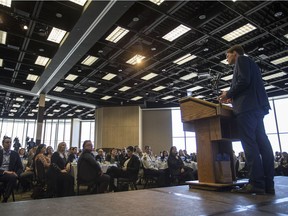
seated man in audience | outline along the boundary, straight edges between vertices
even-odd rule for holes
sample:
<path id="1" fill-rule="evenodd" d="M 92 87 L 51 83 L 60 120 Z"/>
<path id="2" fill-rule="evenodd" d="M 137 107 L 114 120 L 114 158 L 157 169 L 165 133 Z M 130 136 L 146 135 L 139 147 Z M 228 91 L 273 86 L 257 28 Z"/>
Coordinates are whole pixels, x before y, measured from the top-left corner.
<path id="1" fill-rule="evenodd" d="M 10 195 L 11 195 L 12 191 L 16 185 L 17 180 L 21 173 L 22 173 L 23 169 L 22 163 L 18 153 L 12 150 L 10 150 L 11 146 L 11 138 L 7 137 L 5 137 L 2 141 L 3 148 L 0 152 L 0 182 L 4 182 L 5 186 L 5 189 L 2 202 L 7 202 Z"/>
<path id="2" fill-rule="evenodd" d="M 116 188 L 114 184 L 114 178 L 120 178 L 118 177 L 124 178 L 128 178 L 136 181 L 138 177 L 138 174 L 140 166 L 140 162 L 139 158 L 135 155 L 133 153 L 133 146 L 129 146 L 128 148 L 127 146 L 127 156 L 128 156 L 124 163 L 122 167 L 120 168 L 113 166 L 108 169 L 107 174 L 110 175 L 110 182 L 109 189 L 110 191 L 114 190 L 115 192 Z"/>
<path id="3" fill-rule="evenodd" d="M 157 184 L 158 182 L 158 187 L 168 186 L 169 184 L 169 170 L 167 169 L 162 170 L 158 169 L 156 160 L 152 153 L 152 150 L 150 146 L 145 146 L 145 153 L 143 154 L 142 161 L 144 169 L 144 175 L 146 174 L 154 176 L 158 178 Z"/>
<path id="4" fill-rule="evenodd" d="M 104 156 L 104 152 L 101 148 L 100 150 L 99 148 L 98 153 L 95 158 L 96 158 L 96 161 L 100 162 L 98 163 L 103 163 L 105 160 Z"/>
<path id="5" fill-rule="evenodd" d="M 107 189 L 110 180 L 110 176 L 102 173 L 100 166 L 95 159 L 95 158 L 92 153 L 93 146 L 91 141 L 90 140 L 86 140 L 83 144 L 83 151 L 78 160 L 77 166 L 78 168 L 78 173 L 77 175 L 79 180 L 86 182 L 94 182 L 99 185 L 98 191 L 99 193 L 103 193 L 108 190 Z"/>
<path id="6" fill-rule="evenodd" d="M 121 149 L 121 152 L 118 157 L 121 168 L 124 164 L 124 163 L 128 158 L 127 151 L 126 153 L 126 148 L 125 147 Z"/>

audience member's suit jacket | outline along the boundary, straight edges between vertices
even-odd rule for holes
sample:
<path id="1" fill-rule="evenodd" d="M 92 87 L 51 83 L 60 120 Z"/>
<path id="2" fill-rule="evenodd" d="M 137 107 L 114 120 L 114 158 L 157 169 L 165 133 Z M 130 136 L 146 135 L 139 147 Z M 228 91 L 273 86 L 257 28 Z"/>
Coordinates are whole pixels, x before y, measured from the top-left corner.
<path id="1" fill-rule="evenodd" d="M 179 156 L 177 156 L 178 158 L 177 160 L 176 156 L 170 155 L 169 154 L 168 160 L 168 164 L 169 170 L 172 176 L 173 175 L 180 175 L 181 173 L 181 168 L 184 168 L 184 164 L 182 160 Z"/>
<path id="2" fill-rule="evenodd" d="M 12 150 L 11 149 L 10 160 L 9 167 L 9 171 L 13 171 L 17 173 L 18 177 L 23 171 L 23 168 L 22 163 L 20 157 L 18 153 Z M 3 160 L 3 151 L 5 150 L 1 149 L 0 152 L 0 166 L 2 166 Z M 0 170 L 0 175 L 2 175 L 4 171 L 2 170 Z"/>
<path id="3" fill-rule="evenodd" d="M 133 178 L 135 177 L 137 178 L 140 166 L 140 162 L 139 158 L 135 155 L 133 154 L 130 159 L 130 160 L 127 165 L 127 172 L 129 176 L 129 177 Z"/>
<path id="4" fill-rule="evenodd" d="M 231 87 L 227 93 L 227 97 L 232 99 L 233 110 L 236 115 L 245 112 L 253 110 L 264 110 L 266 115 L 270 107 L 267 95 L 264 86 L 260 71 L 258 65 L 252 60 L 248 57 L 244 56 L 239 56 L 237 59 L 234 67 L 233 76 Z"/>
<path id="5" fill-rule="evenodd" d="M 93 181 L 99 177 L 99 173 L 101 172 L 101 168 L 99 164 L 97 162 L 93 154 L 88 151 L 86 151 L 84 150 L 78 160 L 77 166 L 78 172 L 77 176 L 83 181 L 89 182 Z"/>

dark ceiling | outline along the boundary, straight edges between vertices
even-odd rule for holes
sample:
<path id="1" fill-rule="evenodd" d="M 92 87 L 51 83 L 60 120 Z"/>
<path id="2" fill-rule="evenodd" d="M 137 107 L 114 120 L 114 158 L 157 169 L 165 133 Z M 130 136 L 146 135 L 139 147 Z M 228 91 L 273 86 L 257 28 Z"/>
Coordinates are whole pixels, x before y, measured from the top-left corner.
<path id="1" fill-rule="evenodd" d="M 225 51 L 232 45 L 241 43 L 248 55 L 259 63 L 269 97 L 287 94 L 288 86 L 288 61 L 281 63 L 272 61 L 284 57 L 288 58 L 288 1 L 165 1 L 161 4 L 157 5 L 149 1 L 87 1 L 84 7 L 69 1 L 12 1 L 11 7 L 0 5 L 0 30 L 7 33 L 6 43 L 0 43 L 0 89 L 0 117 L 23 118 L 36 118 L 38 101 L 40 92 L 47 95 L 45 114 L 47 118 L 64 118 L 68 117 L 93 118 L 94 107 L 138 105 L 149 108 L 178 106 L 178 100 L 187 95 L 187 89 L 198 87 L 192 91 L 192 95 L 209 101 L 215 101 L 218 91 L 229 86 L 232 79 L 225 80 L 226 76 L 232 74 L 232 67 L 220 62 L 225 59 Z M 221 37 L 247 24 L 254 26 L 254 30 L 229 42 Z M 181 24 L 191 29 L 187 32 L 171 42 L 162 37 Z M 60 44 L 48 41 L 47 39 L 53 27 L 67 31 L 65 37 Z M 118 26 L 130 31 L 115 44 L 105 39 Z M 172 62 L 187 54 L 196 55 L 194 59 L 180 65 Z M 125 62 L 137 54 L 145 56 L 141 63 L 132 65 Z M 50 59 L 45 68 L 34 63 L 39 55 Z M 83 65 L 82 61 L 89 55 L 99 58 L 91 66 Z M 149 80 L 142 80 L 143 76 L 154 72 L 157 76 Z M 105 80 L 101 78 L 110 73 L 117 75 L 112 80 Z M 39 76 L 37 82 L 27 80 L 28 74 Z M 70 74 L 77 76 L 74 82 L 64 79 Z M 196 75 L 192 78 L 184 81 L 182 77 L 192 73 Z M 93 93 L 85 92 L 90 87 L 98 88 Z M 65 88 L 62 92 L 54 91 L 56 86 Z M 268 75 L 279 74 L 279 77 L 269 79 Z M 118 90 L 124 86 L 131 87 L 125 91 Z M 102 100 L 103 96 L 111 96 L 109 100 Z M 163 85 L 160 91 L 152 90 Z M 27 25 L 28 29 L 24 30 L 23 25 Z M 139 100 L 132 99 L 139 96 Z M 164 98 L 171 95 L 170 99 Z"/>

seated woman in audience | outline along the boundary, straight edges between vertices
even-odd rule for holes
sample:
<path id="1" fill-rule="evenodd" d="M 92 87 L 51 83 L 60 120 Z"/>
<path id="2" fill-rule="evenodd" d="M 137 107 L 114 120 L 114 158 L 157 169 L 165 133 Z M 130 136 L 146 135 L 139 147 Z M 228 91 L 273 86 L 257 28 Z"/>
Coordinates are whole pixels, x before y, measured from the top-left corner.
<path id="1" fill-rule="evenodd" d="M 41 162 L 43 165 L 45 169 L 46 172 L 50 166 L 51 163 L 50 158 L 45 155 L 46 150 L 46 146 L 45 144 L 41 144 L 39 145 L 38 146 L 36 152 L 34 156 L 33 161 L 34 170 L 35 170 L 36 162 L 37 160 L 41 161 Z"/>
<path id="2" fill-rule="evenodd" d="M 105 159 L 107 161 L 111 163 L 111 164 L 118 163 L 119 163 L 118 155 L 117 150 L 118 149 L 113 148 L 110 152 L 110 154 L 107 154 L 107 155 Z"/>
<path id="3" fill-rule="evenodd" d="M 160 158 L 162 162 L 165 161 L 169 160 L 168 159 L 168 155 L 169 157 L 168 151 L 164 150 L 162 153 L 161 158 Z"/>
<path id="4" fill-rule="evenodd" d="M 177 148 L 174 146 L 172 146 L 170 150 L 169 156 L 168 159 L 168 166 L 171 176 L 175 178 L 178 178 L 178 181 L 184 180 L 185 181 L 193 180 L 195 179 L 195 175 L 192 168 L 184 166 L 184 164 L 182 160 L 177 154 Z"/>
<path id="5" fill-rule="evenodd" d="M 114 190 L 115 192 L 116 188 L 114 184 L 114 178 L 120 178 L 118 177 L 124 178 L 128 178 L 136 181 L 138 177 L 138 174 L 140 166 L 140 162 L 139 158 L 135 155 L 133 153 L 133 146 L 129 146 L 128 148 L 127 146 L 127 158 L 121 168 L 113 166 L 108 169 L 107 172 L 107 173 L 110 177 L 110 182 L 109 189 L 110 191 Z"/>
<path id="6" fill-rule="evenodd" d="M 50 158 L 52 157 L 54 151 L 52 147 L 51 146 L 47 146 L 45 154 L 47 156 Z"/>
<path id="7" fill-rule="evenodd" d="M 50 165 L 48 176 L 50 187 L 51 192 L 57 196 L 61 197 L 74 195 L 74 178 L 70 175 L 67 173 L 71 170 L 67 170 L 66 168 L 67 163 L 67 159 L 65 154 L 66 146 L 66 142 L 62 142 L 58 144 L 58 146 L 57 151 L 53 153 L 51 160 L 51 167 Z"/>

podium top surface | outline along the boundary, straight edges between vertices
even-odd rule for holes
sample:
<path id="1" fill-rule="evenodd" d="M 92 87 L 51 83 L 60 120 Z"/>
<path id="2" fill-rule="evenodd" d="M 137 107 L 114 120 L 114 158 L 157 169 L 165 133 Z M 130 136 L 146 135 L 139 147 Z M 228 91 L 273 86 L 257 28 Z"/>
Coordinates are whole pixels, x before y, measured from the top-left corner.
<path id="1" fill-rule="evenodd" d="M 212 117 L 218 116 L 225 117 L 232 117 L 233 113 L 232 108 L 228 106 L 220 104 L 217 104 L 199 99 L 192 97 L 186 97 L 184 98 L 179 100 L 181 111 L 182 118 L 182 122 L 192 121 L 195 120 Z"/>

